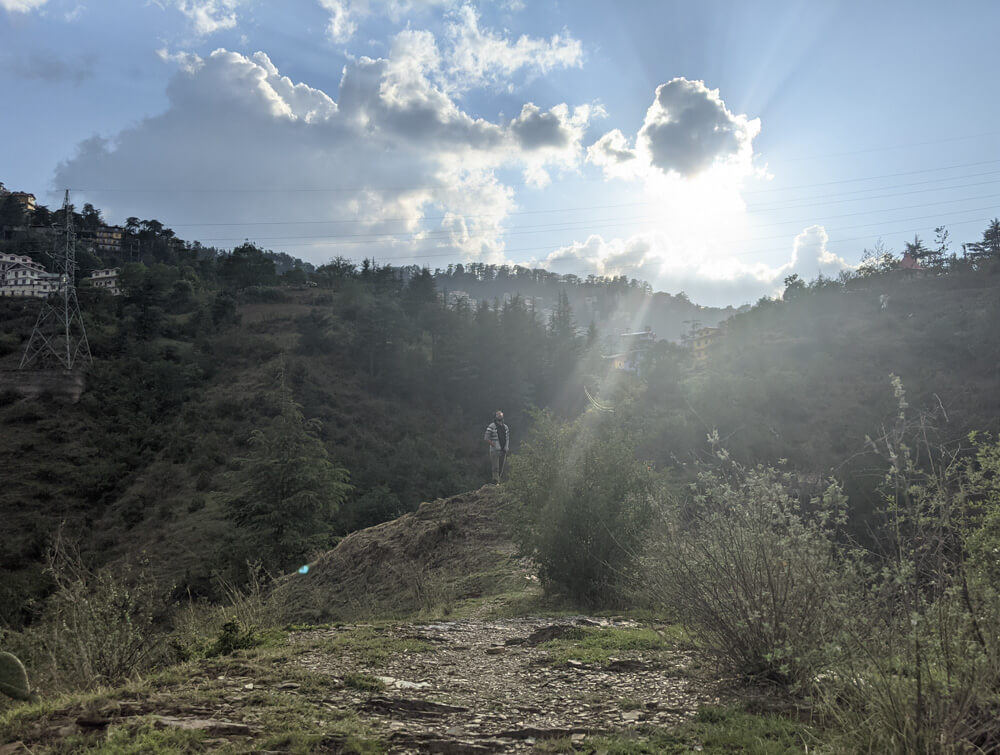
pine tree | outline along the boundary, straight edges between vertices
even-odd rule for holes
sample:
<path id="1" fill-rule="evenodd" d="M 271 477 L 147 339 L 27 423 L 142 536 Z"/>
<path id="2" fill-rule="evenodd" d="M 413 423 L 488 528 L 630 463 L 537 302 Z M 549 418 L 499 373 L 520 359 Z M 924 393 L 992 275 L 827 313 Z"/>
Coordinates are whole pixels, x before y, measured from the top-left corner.
<path id="1" fill-rule="evenodd" d="M 242 461 L 235 492 L 226 502 L 226 508 L 237 527 L 246 533 L 247 543 L 253 550 L 251 555 L 269 569 L 285 569 L 298 563 L 312 550 L 327 545 L 335 526 L 334 515 L 349 491 L 348 472 L 332 462 L 325 447 L 317 435 L 321 426 L 317 420 L 306 420 L 281 378 L 277 393 L 279 412 L 265 427 L 255 430 L 251 437 L 251 453 Z"/>
<path id="2" fill-rule="evenodd" d="M 918 235 L 915 235 L 913 242 L 904 242 L 905 251 L 913 260 L 922 265 L 926 264 L 929 258 L 934 254 L 933 250 L 927 248 Z"/>
<path id="3" fill-rule="evenodd" d="M 976 264 L 981 264 L 986 261 L 1000 259 L 1000 219 L 994 218 L 985 230 L 981 241 L 963 245 L 967 259 Z"/>

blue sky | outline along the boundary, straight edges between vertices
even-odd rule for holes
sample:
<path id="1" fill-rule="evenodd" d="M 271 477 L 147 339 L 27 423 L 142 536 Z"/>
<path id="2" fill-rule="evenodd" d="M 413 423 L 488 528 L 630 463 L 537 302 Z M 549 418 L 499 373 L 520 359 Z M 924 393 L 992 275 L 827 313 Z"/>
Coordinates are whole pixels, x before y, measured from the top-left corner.
<path id="1" fill-rule="evenodd" d="M 0 0 L 0 182 L 57 206 L 63 188 L 101 208 L 110 222 L 156 217 L 187 239 L 228 248 L 246 239 L 320 264 L 335 255 L 436 267 L 468 260 L 543 265 L 563 273 L 626 275 L 707 304 L 740 304 L 775 292 L 793 271 L 807 278 L 848 269 L 879 239 L 896 251 L 916 233 L 931 242 L 936 226 L 947 225 L 954 245 L 978 239 L 989 218 L 1000 214 L 1000 97 L 995 39 L 1000 13 L 997 2 L 552 2 L 433 0 L 109 0 Z"/>

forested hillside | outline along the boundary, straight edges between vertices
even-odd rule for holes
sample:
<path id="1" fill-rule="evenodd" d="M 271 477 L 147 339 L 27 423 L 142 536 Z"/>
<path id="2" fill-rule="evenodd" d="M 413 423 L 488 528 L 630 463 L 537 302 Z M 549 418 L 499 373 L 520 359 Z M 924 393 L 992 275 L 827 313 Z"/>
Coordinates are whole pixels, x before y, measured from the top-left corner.
<path id="1" fill-rule="evenodd" d="M 708 351 L 705 366 L 689 372 L 677 350 L 662 344 L 633 400 L 622 407 L 636 427 L 641 427 L 640 453 L 662 465 L 691 460 L 705 449 L 706 434 L 716 430 L 731 454 L 749 463 L 771 463 L 784 458 L 789 467 L 813 478 L 832 473 L 844 482 L 858 511 L 869 510 L 884 465 L 870 454 L 865 437 L 875 437 L 894 419 L 897 409 L 890 376 L 900 377 L 913 411 L 934 413 L 933 440 L 940 443 L 961 442 L 972 430 L 996 433 L 1000 426 L 1000 340 L 1000 275 L 968 270 L 944 275 L 891 272 L 839 282 L 824 280 L 786 290 L 784 300 L 762 300 L 750 311 L 732 317 Z M 887 297 L 884 310 L 879 299 Z"/>
<path id="2" fill-rule="evenodd" d="M 673 294 L 653 291 L 648 283 L 624 277 L 599 278 L 592 275 L 584 278 L 517 266 L 471 263 L 450 265 L 433 273 L 439 291 L 450 298 L 466 294 L 474 301 L 503 301 L 516 295 L 529 301 L 539 311 L 557 306 L 560 293 L 565 294 L 575 314 L 576 321 L 584 328 L 593 323 L 599 336 L 606 337 L 650 327 L 660 339 L 679 341 L 692 331 L 704 326 L 713 326 L 735 314 L 737 310 L 731 306 L 724 308 L 702 306 L 691 301 L 684 292 Z"/>
<path id="3" fill-rule="evenodd" d="M 0 514 L 9 525 L 0 549 L 3 620 L 18 624 L 34 610 L 28 599 L 47 590 L 41 567 L 46 546 L 62 522 L 98 562 L 141 551 L 180 594 L 211 594 L 212 574 L 237 572 L 248 559 L 281 571 L 333 544 L 339 536 L 414 509 L 420 502 L 477 487 L 490 476 L 481 431 L 495 408 L 505 409 L 517 449 L 541 408 L 565 422 L 589 410 L 610 412 L 614 425 L 634 443 L 638 457 L 677 475 L 708 451 L 707 436 L 716 432 L 733 457 L 756 464 L 783 460 L 806 481 L 832 472 L 842 479 L 860 522 L 873 507 L 881 468 L 865 444 L 895 412 L 890 374 L 900 377 L 913 407 L 938 410 L 937 437 L 946 441 L 998 428 L 1000 367 L 1000 277 L 985 233 L 982 254 L 965 261 L 924 259 L 930 270 L 898 271 L 892 259 L 872 259 L 856 274 L 806 283 L 790 278 L 784 295 L 731 314 L 701 361 L 688 348 L 662 339 L 640 357 L 638 371 L 615 370 L 606 358 L 608 345 L 572 304 L 576 300 L 607 327 L 633 327 L 664 301 L 689 329 L 721 313 L 622 279 L 591 279 L 476 264 L 439 271 L 351 263 L 339 257 L 318 269 L 248 244 L 227 253 L 177 241 L 160 222 L 131 219 L 124 246 L 134 243 L 143 262 L 83 256 L 89 269 L 119 262 L 124 295 L 80 287 L 95 362 L 79 404 L 24 399 L 12 390 L 0 397 L 1 451 L 6 477 L 0 496 Z M 15 368 L 39 304 L 30 300 L 0 300 L 0 348 L 5 369 Z M 3 243 L 5 250 L 36 255 L 54 236 L 26 231 Z M 83 228 L 96 211 L 91 208 L 75 220 Z M 472 299 L 446 296 L 464 290 Z"/>
<path id="4" fill-rule="evenodd" d="M 5 620 L 15 619 L 27 607 L 24 598 L 43 585 L 39 573 L 44 547 L 61 521 L 102 559 L 145 548 L 158 568 L 184 591 L 205 592 L 212 573 L 260 558 L 272 569 L 287 568 L 336 536 L 395 516 L 433 498 L 478 486 L 489 477 L 481 433 L 494 408 L 504 407 L 518 439 L 531 406 L 550 406 L 572 415 L 583 407 L 582 376 L 576 372 L 579 342 L 567 307 L 546 323 L 517 299 L 497 309 L 441 306 L 428 273 L 404 283 L 397 271 L 372 265 L 345 275 L 328 288 L 233 285 L 228 279 L 206 280 L 190 265 L 129 265 L 122 271 L 127 293 L 117 298 L 95 290 L 81 294 L 94 356 L 86 393 L 77 405 L 64 405 L 47 398 L 30 402 L 9 391 L 0 410 L 6 483 L 0 495 L 0 513 L 9 524 L 2 551 Z M 275 441 L 286 447 L 298 443 L 305 461 L 288 460 L 280 474 L 301 475 L 309 488 L 309 460 L 332 464 L 342 484 L 282 539 L 280 554 L 263 522 L 282 514 L 296 494 L 268 489 L 255 472 L 281 462 Z M 33 300 L 2 301 L 6 367 L 15 367 L 38 305 Z M 268 497 L 256 521 L 240 522 L 232 500 L 246 491 Z"/>

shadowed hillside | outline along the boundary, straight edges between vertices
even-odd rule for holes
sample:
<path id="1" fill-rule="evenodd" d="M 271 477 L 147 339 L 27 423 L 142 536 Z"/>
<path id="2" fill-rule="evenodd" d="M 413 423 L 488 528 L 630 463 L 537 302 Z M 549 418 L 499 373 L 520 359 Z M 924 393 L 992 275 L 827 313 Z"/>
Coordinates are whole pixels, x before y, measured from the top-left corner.
<path id="1" fill-rule="evenodd" d="M 312 622 L 397 617 L 432 609 L 449 608 L 462 600 L 486 597 L 524 588 L 531 570 L 518 560 L 505 517 L 507 504 L 499 489 L 491 485 L 466 493 L 421 504 L 417 510 L 392 521 L 347 535 L 338 545 L 308 565 L 308 572 L 291 574 L 279 583 L 274 595 L 291 621 Z"/>

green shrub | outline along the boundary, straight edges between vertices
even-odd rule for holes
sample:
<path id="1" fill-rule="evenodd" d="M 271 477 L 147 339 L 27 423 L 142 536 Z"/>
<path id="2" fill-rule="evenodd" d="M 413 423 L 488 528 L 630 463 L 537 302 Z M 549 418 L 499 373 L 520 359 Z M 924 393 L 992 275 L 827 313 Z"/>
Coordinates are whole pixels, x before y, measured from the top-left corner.
<path id="1" fill-rule="evenodd" d="M 791 491 L 792 477 L 768 467 L 744 467 L 730 460 L 725 451 L 719 451 L 719 465 L 702 469 L 688 497 L 669 509 L 645 563 L 653 598 L 688 629 L 700 649 L 742 680 L 790 686 L 807 684 L 832 660 L 829 642 L 840 630 L 845 604 L 854 584 L 853 572 L 835 546 L 834 527 L 843 520 L 845 500 L 839 488 L 832 484 L 823 496 L 810 502 L 811 515 Z"/>
<path id="2" fill-rule="evenodd" d="M 163 657 L 165 635 L 158 625 L 168 607 L 167 594 L 148 573 L 144 564 L 125 563 L 95 571 L 85 565 L 76 548 L 57 535 L 49 551 L 47 570 L 57 589 L 47 600 L 38 621 L 15 637 L 31 667 L 53 688 L 65 690 L 80 689 L 118 682 L 133 677 L 150 668 Z"/>
<path id="3" fill-rule="evenodd" d="M 248 649 L 260 646 L 264 641 L 255 627 L 249 627 L 238 621 L 231 620 L 223 624 L 215 641 L 206 652 L 206 657 L 212 657 L 232 654 L 235 650 Z"/>
<path id="4" fill-rule="evenodd" d="M 564 594 L 583 605 L 622 605 L 626 600 L 626 592 L 634 587 L 634 575 L 642 539 L 655 511 L 657 492 L 654 475 L 648 465 L 635 459 L 633 443 L 621 430 L 588 414 L 570 425 L 560 425 L 549 415 L 539 414 L 534 435 L 512 462 L 507 492 L 514 498 L 520 523 L 516 530 L 522 548 L 538 565 L 540 578 L 547 589 Z"/>
<path id="5" fill-rule="evenodd" d="M 909 421 L 902 386 L 894 380 L 899 410 L 896 423 L 869 445 L 883 456 L 889 468 L 883 486 L 885 501 L 880 569 L 871 581 L 869 600 L 862 610 L 853 610 L 847 658 L 826 686 L 828 706 L 843 732 L 843 747 L 856 751 L 896 753 L 1000 752 L 1000 589 L 997 582 L 1000 541 L 997 512 L 1000 501 L 1000 444 L 972 436 L 972 456 L 957 448 L 932 447 L 927 417 Z"/>

